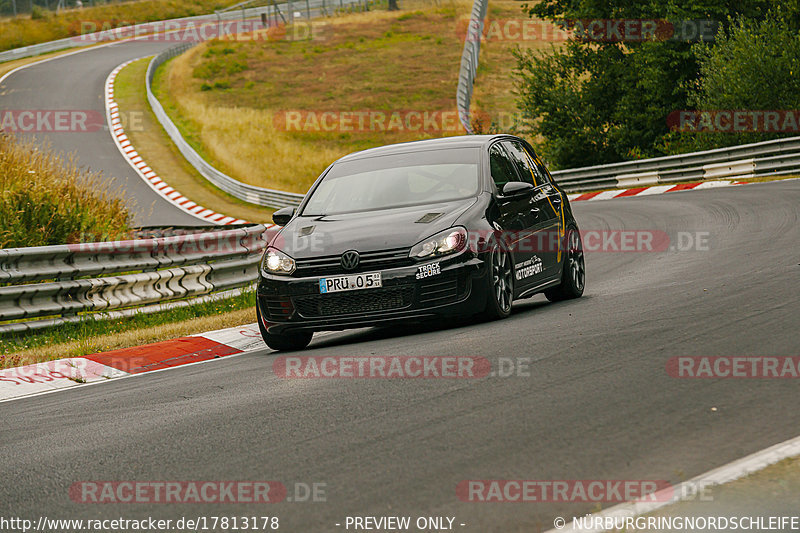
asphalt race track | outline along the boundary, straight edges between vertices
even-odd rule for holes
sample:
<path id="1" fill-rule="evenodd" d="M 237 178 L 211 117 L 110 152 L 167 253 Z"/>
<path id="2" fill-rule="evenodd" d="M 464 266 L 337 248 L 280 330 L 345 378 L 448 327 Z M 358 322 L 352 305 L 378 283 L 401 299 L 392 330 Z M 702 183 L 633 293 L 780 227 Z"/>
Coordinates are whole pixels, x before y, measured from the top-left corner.
<path id="1" fill-rule="evenodd" d="M 106 181 L 99 186 L 123 194 L 134 214 L 134 225 L 206 225 L 207 223 L 179 209 L 165 200 L 152 190 L 121 155 L 107 129 L 103 93 L 106 79 L 113 69 L 127 60 L 155 54 L 178 43 L 173 42 L 141 40 L 122 42 L 89 50 L 33 65 L 11 74 L 0 85 L 0 109 L 21 111 L 38 110 L 93 110 L 103 117 L 103 127 L 94 131 L 53 131 L 36 134 L 37 139 L 48 141 L 56 153 L 77 153 L 79 165 L 95 171 L 102 170 Z"/>
<path id="2" fill-rule="evenodd" d="M 800 424 L 795 379 L 676 379 L 665 373 L 669 357 L 688 355 L 797 356 L 800 307 L 800 180 L 574 204 L 581 230 L 642 230 L 667 232 L 676 244 L 679 231 L 709 236 L 707 249 L 687 251 L 587 253 L 587 290 L 583 299 L 550 305 L 541 295 L 515 304 L 511 318 L 497 322 L 395 329 L 364 329 L 316 338 L 304 355 L 474 355 L 487 357 L 496 369 L 502 358 L 530 357 L 530 374 L 476 379 L 283 379 L 272 372 L 275 355 L 269 350 L 0 404 L 0 507 L 5 515 L 59 518 L 115 518 L 277 515 L 283 531 L 342 531 L 346 515 L 455 516 L 456 531 L 539 531 L 551 529 L 555 515 L 570 517 L 597 510 L 594 503 L 471 503 L 459 501 L 455 486 L 464 479 L 572 480 L 577 479 L 662 479 L 676 483 L 797 435 Z M 278 480 L 288 487 L 291 498 L 295 483 L 325 483 L 325 502 L 284 502 L 272 505 L 207 505 L 77 504 L 67 493 L 72 483 L 93 480 Z"/>

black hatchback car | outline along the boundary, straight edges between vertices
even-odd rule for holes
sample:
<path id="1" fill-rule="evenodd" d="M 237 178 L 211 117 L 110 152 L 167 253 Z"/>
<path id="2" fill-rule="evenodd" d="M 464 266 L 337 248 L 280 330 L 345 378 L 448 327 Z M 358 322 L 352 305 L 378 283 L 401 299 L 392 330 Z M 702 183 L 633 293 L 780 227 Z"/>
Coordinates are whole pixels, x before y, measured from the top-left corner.
<path id="1" fill-rule="evenodd" d="M 267 346 L 279 350 L 303 349 L 309 343 L 314 332 L 477 314 L 500 319 L 510 315 L 512 301 L 542 292 L 552 301 L 580 297 L 584 291 L 585 267 L 579 230 L 566 197 L 528 143 L 511 135 L 452 137 L 391 145 L 351 154 L 336 161 L 322 173 L 297 208 L 285 208 L 273 213 L 275 223 L 284 226 L 270 241 L 261 262 L 257 296 L 258 323 Z"/>

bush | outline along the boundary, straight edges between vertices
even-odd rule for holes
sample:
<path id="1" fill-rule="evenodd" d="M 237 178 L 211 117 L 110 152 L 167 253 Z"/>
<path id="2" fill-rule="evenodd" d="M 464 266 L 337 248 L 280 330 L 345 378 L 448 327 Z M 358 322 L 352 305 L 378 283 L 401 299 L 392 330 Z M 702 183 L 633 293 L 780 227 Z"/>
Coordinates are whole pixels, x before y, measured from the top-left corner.
<path id="1" fill-rule="evenodd" d="M 714 46 L 696 46 L 694 50 L 699 66 L 700 78 L 689 94 L 689 104 L 700 111 L 725 110 L 800 110 L 800 35 L 795 24 L 778 12 L 772 10 L 762 22 L 743 19 L 729 21 L 728 30 L 720 30 Z M 782 132 L 674 132 L 664 141 L 665 152 L 676 153 L 728 146 L 798 135 L 798 131 Z"/>
<path id="2" fill-rule="evenodd" d="M 0 248 L 38 246 L 125 238 L 129 231 L 129 214 L 122 200 L 111 196 L 91 184 L 99 179 L 99 175 L 81 172 L 70 159 L 66 163 L 46 149 L 38 147 L 32 142 L 20 143 L 10 136 L 0 133 Z"/>
<path id="3" fill-rule="evenodd" d="M 31 13 L 31 20 L 42 20 L 48 18 L 48 11 L 42 7 L 34 4 Z"/>
<path id="4" fill-rule="evenodd" d="M 619 42 L 600 42 L 572 39 L 561 48 L 543 52 L 533 50 L 517 51 L 516 84 L 519 95 L 518 106 L 525 120 L 524 132 L 541 139 L 542 154 L 555 168 L 566 168 L 663 155 L 671 136 L 667 119 L 672 112 L 689 109 L 689 94 L 701 75 L 692 42 L 677 39 Z M 530 14 L 553 21 L 561 20 L 612 19 L 723 20 L 730 14 L 752 20 L 762 20 L 769 7 L 779 3 L 773 0 L 754 0 L 747 2 L 732 0 L 710 0 L 702 3 L 670 2 L 595 2 L 591 0 L 550 0 L 532 5 Z M 785 8 L 796 15 L 797 7 Z"/>

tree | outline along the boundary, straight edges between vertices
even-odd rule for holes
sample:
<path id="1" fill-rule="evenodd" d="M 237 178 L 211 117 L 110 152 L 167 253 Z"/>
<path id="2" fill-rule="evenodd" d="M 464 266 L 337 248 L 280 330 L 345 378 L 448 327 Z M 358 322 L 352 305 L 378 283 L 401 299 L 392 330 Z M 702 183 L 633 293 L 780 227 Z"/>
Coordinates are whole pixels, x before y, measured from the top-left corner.
<path id="1" fill-rule="evenodd" d="M 399 6 L 398 5 L 397 0 L 388 0 L 388 10 L 390 11 L 394 11 L 399 10 Z"/>
<path id="2" fill-rule="evenodd" d="M 528 133 L 543 140 L 539 143 L 543 153 L 550 163 L 561 168 L 605 163 L 664 154 L 663 140 L 669 133 L 667 118 L 673 111 L 688 109 L 690 89 L 695 85 L 699 76 L 699 66 L 690 39 L 680 34 L 668 39 L 618 42 L 571 39 L 561 48 L 552 47 L 548 52 L 516 51 L 516 85 L 519 96 L 518 104 Z M 683 21 L 708 20 L 726 21 L 729 14 L 754 19 L 763 19 L 773 0 L 704 0 L 700 2 L 670 2 L 631 0 L 611 3 L 592 0 L 545 0 L 529 9 L 529 15 L 553 21 L 634 19 Z"/>
<path id="3" fill-rule="evenodd" d="M 795 118 L 786 114 L 800 110 L 800 20 L 784 9 L 778 8 L 769 12 L 763 21 L 755 21 L 743 18 L 729 21 L 728 28 L 720 31 L 713 46 L 698 45 L 693 48 L 699 67 L 699 78 L 689 92 L 689 104 L 700 113 L 707 111 L 706 116 L 714 116 L 714 111 L 742 111 L 744 128 L 756 131 L 737 131 L 727 123 L 729 131 L 674 132 L 665 139 L 665 151 L 675 153 L 741 144 L 783 137 L 800 135 L 800 124 L 794 129 Z M 765 128 L 765 114 L 761 112 L 771 113 L 776 120 Z M 747 117 L 751 111 L 756 114 Z"/>

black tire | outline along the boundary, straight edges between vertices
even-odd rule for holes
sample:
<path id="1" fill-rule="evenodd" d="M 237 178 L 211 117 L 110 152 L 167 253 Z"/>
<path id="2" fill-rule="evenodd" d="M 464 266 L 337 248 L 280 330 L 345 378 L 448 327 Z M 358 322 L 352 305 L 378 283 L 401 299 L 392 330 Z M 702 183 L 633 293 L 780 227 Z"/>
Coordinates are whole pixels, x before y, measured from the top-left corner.
<path id="1" fill-rule="evenodd" d="M 288 351 L 301 350 L 308 346 L 313 336 L 313 332 L 299 332 L 281 335 L 268 333 L 262 322 L 260 310 L 256 304 L 257 314 L 257 318 L 260 332 L 264 341 L 269 348 L 278 351 Z"/>
<path id="2" fill-rule="evenodd" d="M 489 253 L 488 270 L 486 277 L 487 289 L 487 301 L 482 316 L 489 320 L 505 318 L 510 315 L 513 298 L 513 269 L 511 255 L 496 244 Z"/>
<path id="3" fill-rule="evenodd" d="M 277 335 L 268 333 L 264 336 L 264 340 L 268 347 L 278 351 L 288 351 L 301 350 L 308 346 L 313 336 L 313 332 L 296 332 L 296 333 Z"/>
<path id="4" fill-rule="evenodd" d="M 554 302 L 577 298 L 583 295 L 585 284 L 585 262 L 581 239 L 579 231 L 574 227 L 570 227 L 567 232 L 566 239 L 567 244 L 563 263 L 561 283 L 556 287 L 547 290 L 543 293 L 549 301 Z"/>

